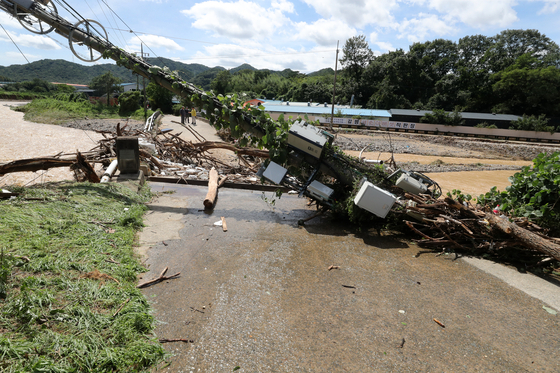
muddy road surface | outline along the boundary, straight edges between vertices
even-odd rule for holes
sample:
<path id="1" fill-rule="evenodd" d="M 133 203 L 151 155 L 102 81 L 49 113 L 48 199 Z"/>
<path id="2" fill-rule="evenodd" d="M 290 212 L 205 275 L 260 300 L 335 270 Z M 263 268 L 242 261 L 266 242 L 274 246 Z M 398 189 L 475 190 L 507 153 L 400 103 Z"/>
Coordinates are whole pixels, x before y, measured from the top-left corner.
<path id="1" fill-rule="evenodd" d="M 164 344 L 172 355 L 166 372 L 535 372 L 560 372 L 560 317 L 547 312 L 539 301 L 453 256 L 435 256 L 434 252 L 417 255 L 421 250 L 398 235 L 359 232 L 339 222 L 317 218 L 298 228 L 298 220 L 314 214 L 303 199 L 285 195 L 272 206 L 263 200 L 261 192 L 220 189 L 217 205 L 211 214 L 201 210 L 206 190 L 198 187 L 151 183 L 153 191 L 175 191 L 162 196 L 151 205 L 146 227 L 140 238 L 150 270 L 143 279 L 155 278 L 168 265 L 170 274 L 181 272 L 180 278 L 159 283 L 143 291 L 155 310 L 158 338 L 183 338 L 193 342 Z M 215 224 L 223 215 L 227 224 L 227 232 Z"/>

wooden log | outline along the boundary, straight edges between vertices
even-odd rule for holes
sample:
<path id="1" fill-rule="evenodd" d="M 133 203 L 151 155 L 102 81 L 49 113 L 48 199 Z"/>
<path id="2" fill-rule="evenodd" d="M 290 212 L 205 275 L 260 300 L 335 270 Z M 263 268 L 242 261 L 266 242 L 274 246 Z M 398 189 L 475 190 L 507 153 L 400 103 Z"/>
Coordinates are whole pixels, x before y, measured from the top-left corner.
<path id="1" fill-rule="evenodd" d="M 100 179 L 98 175 L 96 173 L 93 167 L 90 163 L 88 163 L 85 157 L 79 152 L 77 152 L 77 157 L 76 155 L 77 161 L 76 166 L 81 169 L 84 173 L 87 180 L 92 183 L 100 183 Z"/>
<path id="2" fill-rule="evenodd" d="M 507 218 L 502 218 L 490 213 L 486 213 L 486 219 L 491 225 L 496 227 L 507 234 L 513 236 L 524 244 L 524 245 L 528 247 L 546 254 L 557 260 L 560 260 L 560 245 L 554 243 L 544 239 L 538 235 L 520 227 L 515 224 L 510 222 Z"/>
<path id="3" fill-rule="evenodd" d="M 212 209 L 214 205 L 215 201 L 217 197 L 218 185 L 218 174 L 217 170 L 213 167 L 210 171 L 209 176 L 208 187 L 208 191 L 205 199 L 203 203 L 206 209 Z"/>
<path id="4" fill-rule="evenodd" d="M 24 159 L 15 161 L 0 165 L 0 175 L 8 174 L 15 172 L 27 172 L 25 171 L 33 172 L 41 170 L 45 170 L 56 167 L 68 167 L 76 162 L 76 157 L 75 155 L 69 159 L 62 159 L 54 157 L 48 157 L 29 159 Z"/>

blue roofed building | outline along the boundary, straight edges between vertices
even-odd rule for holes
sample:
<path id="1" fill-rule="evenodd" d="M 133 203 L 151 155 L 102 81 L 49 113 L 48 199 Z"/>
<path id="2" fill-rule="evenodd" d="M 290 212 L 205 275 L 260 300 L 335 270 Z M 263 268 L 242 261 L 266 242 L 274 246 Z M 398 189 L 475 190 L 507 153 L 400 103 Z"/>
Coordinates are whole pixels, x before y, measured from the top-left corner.
<path id="1" fill-rule="evenodd" d="M 265 110 L 273 119 L 277 120 L 280 115 L 283 115 L 285 119 L 301 117 L 307 116 L 310 121 L 318 120 L 322 123 L 330 123 L 330 119 L 333 112 L 333 108 L 331 104 L 325 103 L 303 102 L 295 102 L 272 100 L 258 100 Z M 386 121 L 390 119 L 391 115 L 388 110 L 383 110 L 356 108 L 352 108 L 346 105 L 334 105 L 334 124 L 349 124 L 348 120 L 359 117 L 361 119 L 381 120 Z M 257 100 L 251 100 L 251 105 L 259 105 L 253 102 Z"/>

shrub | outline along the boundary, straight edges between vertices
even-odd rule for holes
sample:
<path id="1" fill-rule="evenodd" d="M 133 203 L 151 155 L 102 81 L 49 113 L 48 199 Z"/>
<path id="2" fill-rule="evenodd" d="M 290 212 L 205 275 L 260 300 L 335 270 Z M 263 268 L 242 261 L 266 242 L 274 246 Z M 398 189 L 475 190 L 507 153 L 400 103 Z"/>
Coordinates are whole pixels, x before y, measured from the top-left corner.
<path id="1" fill-rule="evenodd" d="M 538 117 L 533 115 L 529 116 L 525 115 L 521 118 L 516 121 L 512 121 L 511 124 L 510 129 L 519 130 L 533 131 L 544 132 L 550 132 L 552 135 L 555 131 L 554 126 L 548 126 L 549 119 L 548 121 L 545 114 L 542 114 Z"/>
<path id="2" fill-rule="evenodd" d="M 119 96 L 119 101 L 120 105 L 119 110 L 119 115 L 124 116 L 136 111 L 141 108 L 140 104 L 141 100 L 141 96 L 139 91 L 129 91 L 124 93 Z"/>
<path id="3" fill-rule="evenodd" d="M 501 210 L 517 217 L 526 217 L 537 222 L 537 224 L 550 229 L 556 234 L 560 233 L 560 151 L 549 155 L 541 152 L 533 161 L 533 168 L 523 166 L 522 170 L 509 178 L 511 185 L 501 192 L 495 187 L 489 192 L 479 197 L 478 202 L 492 207 L 500 205 Z"/>

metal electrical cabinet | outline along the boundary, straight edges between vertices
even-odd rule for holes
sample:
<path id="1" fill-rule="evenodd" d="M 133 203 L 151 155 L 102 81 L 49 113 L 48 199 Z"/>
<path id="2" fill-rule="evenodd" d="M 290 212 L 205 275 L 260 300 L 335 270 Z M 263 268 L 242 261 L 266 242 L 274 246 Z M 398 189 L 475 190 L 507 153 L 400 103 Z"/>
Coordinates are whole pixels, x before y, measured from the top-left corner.
<path id="1" fill-rule="evenodd" d="M 324 145 L 331 140 L 329 136 L 328 136 L 321 130 L 312 125 L 309 125 L 303 121 L 298 121 L 292 125 L 288 133 L 288 145 L 291 147 L 320 159 Z"/>
<path id="2" fill-rule="evenodd" d="M 357 206 L 366 210 L 384 219 L 391 209 L 397 198 L 393 194 L 378 187 L 367 181 L 364 181 L 354 200 L 354 202 Z"/>
<path id="3" fill-rule="evenodd" d="M 421 182 L 414 178 L 406 174 L 402 174 L 398 179 L 395 185 L 410 193 L 415 194 L 427 193 L 427 186 Z"/>

